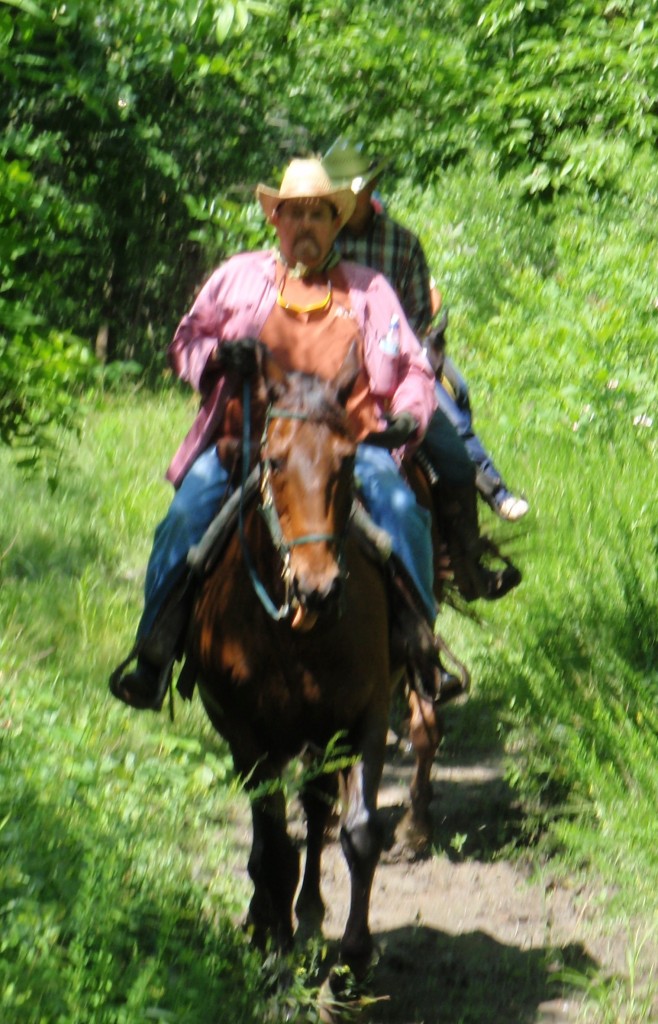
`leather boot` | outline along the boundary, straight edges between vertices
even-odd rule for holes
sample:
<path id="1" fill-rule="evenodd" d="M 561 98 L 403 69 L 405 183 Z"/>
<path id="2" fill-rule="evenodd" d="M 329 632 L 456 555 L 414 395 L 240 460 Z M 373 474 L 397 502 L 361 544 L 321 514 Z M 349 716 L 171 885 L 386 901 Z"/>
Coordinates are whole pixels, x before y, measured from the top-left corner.
<path id="1" fill-rule="evenodd" d="M 127 658 L 113 672 L 109 681 L 110 691 L 116 698 L 136 709 L 160 710 L 172 680 L 174 663 L 183 656 L 183 646 L 196 585 L 196 578 L 187 573 L 175 586 L 158 615 L 149 634 L 140 638 Z M 126 673 L 126 668 L 135 660 L 135 668 Z"/>
<path id="2" fill-rule="evenodd" d="M 521 573 L 508 559 L 503 559 L 506 567 L 496 570 L 487 569 L 481 562 L 485 547 L 480 536 L 477 509 L 477 492 L 474 485 L 457 486 L 449 485 L 442 481 L 432 489 L 435 511 L 440 532 L 447 548 L 455 584 L 466 601 L 471 602 L 477 599 L 496 600 L 502 597 L 521 582 Z"/>
<path id="3" fill-rule="evenodd" d="M 110 690 L 115 697 L 135 709 L 160 711 L 172 678 L 174 659 L 163 665 L 155 664 L 139 653 L 135 653 L 111 675 L 109 684 Z M 124 674 L 123 668 L 136 656 L 136 667 L 131 671 Z"/>
<path id="4" fill-rule="evenodd" d="M 393 627 L 391 643 L 394 658 L 396 651 L 406 667 L 410 684 L 420 695 L 440 704 L 464 695 L 470 690 L 470 676 L 465 667 L 454 659 L 459 668 L 460 675 L 456 675 L 447 670 L 440 659 L 440 642 L 434 634 L 433 623 L 429 623 L 423 604 L 416 592 L 416 587 L 397 558 L 391 558 L 389 563 L 392 586 L 392 613 Z"/>

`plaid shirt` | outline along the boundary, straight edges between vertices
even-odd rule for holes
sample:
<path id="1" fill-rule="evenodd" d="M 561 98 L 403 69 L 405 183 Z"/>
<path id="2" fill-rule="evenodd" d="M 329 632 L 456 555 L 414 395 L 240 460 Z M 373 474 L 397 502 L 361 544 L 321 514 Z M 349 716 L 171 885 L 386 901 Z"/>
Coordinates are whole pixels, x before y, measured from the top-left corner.
<path id="1" fill-rule="evenodd" d="M 365 234 L 357 238 L 344 229 L 335 241 L 344 258 L 363 264 L 383 274 L 394 287 L 410 325 L 418 337 L 423 335 L 432 319 L 430 287 L 430 275 L 425 255 L 419 239 L 411 232 L 384 214 L 375 213 Z"/>

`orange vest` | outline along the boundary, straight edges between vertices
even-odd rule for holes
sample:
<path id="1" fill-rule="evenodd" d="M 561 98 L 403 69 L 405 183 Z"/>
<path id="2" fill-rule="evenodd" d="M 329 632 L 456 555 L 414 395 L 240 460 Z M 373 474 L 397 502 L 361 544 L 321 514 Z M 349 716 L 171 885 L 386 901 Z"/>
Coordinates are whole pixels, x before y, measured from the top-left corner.
<path id="1" fill-rule="evenodd" d="M 375 401 L 370 391 L 368 378 L 364 368 L 363 339 L 361 331 L 352 313 L 347 285 L 338 265 L 321 276 L 301 279 L 289 277 L 284 266 L 277 264 L 276 283 L 279 297 L 262 328 L 259 338 L 268 348 L 284 370 L 311 373 L 331 381 L 336 376 L 353 342 L 356 343 L 361 369 L 347 404 L 348 421 L 356 440 L 362 440 L 365 435 L 379 427 L 379 417 Z"/>

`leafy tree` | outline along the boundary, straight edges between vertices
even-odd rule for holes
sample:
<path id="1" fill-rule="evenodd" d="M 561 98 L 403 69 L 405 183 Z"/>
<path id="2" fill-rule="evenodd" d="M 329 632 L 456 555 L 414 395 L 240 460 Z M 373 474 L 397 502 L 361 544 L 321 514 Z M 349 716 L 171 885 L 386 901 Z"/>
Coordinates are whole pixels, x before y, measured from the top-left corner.
<path id="1" fill-rule="evenodd" d="M 246 169 L 240 146 L 258 131 L 258 111 L 244 103 L 238 80 L 218 51 L 231 33 L 246 25 L 254 4 L 117 3 L 104 12 L 88 0 L 57 7 L 51 15 L 32 0 L 0 0 L 0 74 L 3 92 L 2 137 L 0 144 L 0 217 L 3 278 L 0 293 L 0 376 L 4 395 L 0 409 L 0 441 L 16 446 L 33 462 L 46 444 L 46 429 L 75 422 L 74 385 L 81 384 L 94 346 L 108 358 L 137 356 L 145 364 L 157 362 L 175 317 L 202 271 L 202 250 L 188 206 L 188 197 L 204 193 L 211 181 L 227 189 Z"/>
<path id="2" fill-rule="evenodd" d="M 35 423 L 68 421 L 47 398 L 46 379 L 52 393 L 81 381 L 83 347 L 110 359 L 134 359 L 157 371 L 165 346 L 196 285 L 215 262 L 239 248 L 260 245 L 268 236 L 257 206 L 250 202 L 256 180 L 277 173 L 291 155 L 321 150 L 345 130 L 388 150 L 398 172 L 422 186 L 435 189 L 446 166 L 484 162 L 506 177 L 521 198 L 546 202 L 562 191 L 598 196 L 628 188 L 628 163 L 656 146 L 658 117 L 656 74 L 658 28 L 650 0 L 517 0 L 429 0 L 425 3 L 338 0 L 329 7 L 319 0 L 116 0 L 111 6 L 77 0 L 49 9 L 42 0 L 0 0 L 0 84 L 2 91 L 0 154 L 0 218 L 3 277 L 0 289 L 0 345 L 13 372 L 4 369 L 5 400 L 0 412 L 0 440 L 15 444 L 20 435 L 38 451 Z M 41 384 L 23 388 L 20 367 L 34 366 L 37 349 L 41 365 L 53 361 Z M 64 351 L 78 369 L 59 380 Z"/>

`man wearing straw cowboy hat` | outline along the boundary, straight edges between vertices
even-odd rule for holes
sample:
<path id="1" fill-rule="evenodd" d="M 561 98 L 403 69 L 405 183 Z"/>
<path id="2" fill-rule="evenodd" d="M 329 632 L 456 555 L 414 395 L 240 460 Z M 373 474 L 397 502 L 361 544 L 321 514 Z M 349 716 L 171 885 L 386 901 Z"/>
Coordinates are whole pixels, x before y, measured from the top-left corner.
<path id="1" fill-rule="evenodd" d="M 475 488 L 498 515 L 507 521 L 516 521 L 528 511 L 527 502 L 511 493 L 474 430 L 467 385 L 450 360 L 445 358 L 443 329 L 430 329 L 435 309 L 432 284 L 425 254 L 417 236 L 380 210 L 373 196 L 379 180 L 389 161 L 382 157 L 369 158 L 361 145 L 340 136 L 322 158 L 325 168 L 335 184 L 352 187 L 356 197 L 355 209 L 335 242 L 344 258 L 363 263 L 385 275 L 396 291 L 411 326 L 422 343 L 437 377 L 436 390 L 438 405 L 422 445 L 441 481 L 443 515 L 455 571 L 455 579 L 465 597 L 499 598 L 520 581 L 520 574 L 511 566 L 493 575 L 482 566 L 479 560 L 480 543 Z"/>
<path id="2" fill-rule="evenodd" d="M 365 503 L 376 524 L 390 534 L 394 552 L 412 580 L 426 619 L 433 625 L 436 613 L 429 514 L 417 504 L 389 450 L 367 441 L 385 430 L 389 446 L 399 451 L 421 439 L 436 407 L 433 373 L 387 279 L 364 266 L 341 261 L 333 241 L 355 207 L 352 189 L 334 185 L 318 159 L 296 159 L 286 168 L 279 190 L 260 184 L 255 192 L 278 237 L 278 249 L 240 254 L 229 259 L 212 274 L 177 330 L 167 355 L 175 373 L 199 392 L 204 401 L 193 425 L 175 455 L 166 475 L 177 490 L 169 510 L 157 529 L 146 576 L 145 605 L 133 654 L 137 659 L 136 669 L 125 674 L 121 665 L 110 679 L 113 695 L 136 708 L 160 709 L 178 640 L 174 630 L 155 629 L 169 595 L 184 575 L 188 550 L 201 539 L 229 487 L 229 477 L 216 449 L 230 392 L 225 376 L 230 369 L 249 373 L 254 363 L 253 338 L 265 344 L 284 369 L 310 372 L 332 379 L 355 341 L 362 366 L 346 408 L 358 445 L 354 471 Z M 437 699 L 446 700 L 462 691 L 462 682 L 442 668 L 437 652 L 433 672 Z"/>

